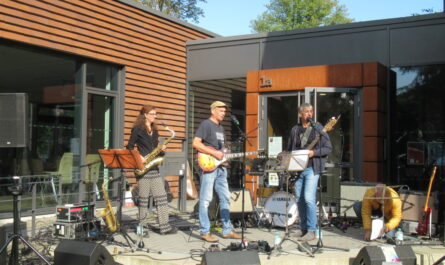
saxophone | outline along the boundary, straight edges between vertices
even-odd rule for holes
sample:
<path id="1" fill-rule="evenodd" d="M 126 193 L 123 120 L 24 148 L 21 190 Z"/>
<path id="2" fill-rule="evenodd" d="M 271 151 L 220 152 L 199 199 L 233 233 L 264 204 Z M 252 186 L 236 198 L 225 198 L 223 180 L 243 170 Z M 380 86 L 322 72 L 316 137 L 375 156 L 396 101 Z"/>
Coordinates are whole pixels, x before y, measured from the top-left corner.
<path id="1" fill-rule="evenodd" d="M 172 130 L 167 126 L 163 123 L 163 125 L 171 134 L 171 136 L 162 143 L 159 143 L 155 149 L 150 153 L 143 158 L 143 163 L 144 169 L 137 169 L 135 170 L 135 174 L 139 176 L 142 176 L 148 172 L 148 171 L 162 163 L 164 159 L 163 157 L 158 157 L 162 150 L 163 145 L 167 145 L 175 136 L 175 131 Z"/>
<path id="2" fill-rule="evenodd" d="M 102 185 L 103 196 L 105 201 L 106 201 L 106 207 L 100 212 L 100 216 L 101 216 L 111 232 L 114 232 L 118 230 L 119 226 L 117 222 L 115 214 L 108 194 L 107 187 L 109 182 L 113 181 L 113 178 L 109 178 L 109 179 L 105 181 Z"/>

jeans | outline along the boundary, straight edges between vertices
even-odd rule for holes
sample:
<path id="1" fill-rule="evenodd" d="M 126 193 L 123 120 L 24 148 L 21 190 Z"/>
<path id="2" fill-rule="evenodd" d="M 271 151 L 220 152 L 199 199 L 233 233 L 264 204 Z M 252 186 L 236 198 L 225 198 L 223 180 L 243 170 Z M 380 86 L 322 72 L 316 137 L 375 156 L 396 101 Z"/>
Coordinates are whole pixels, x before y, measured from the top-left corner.
<path id="1" fill-rule="evenodd" d="M 361 201 L 353 204 L 353 209 L 355 213 L 359 219 L 362 219 L 361 211 L 362 207 L 362 203 Z M 378 210 L 372 210 L 371 215 L 372 216 L 376 216 L 381 217 L 382 215 L 381 209 L 376 209 Z M 394 238 L 395 237 L 396 229 L 389 230 L 391 231 L 386 232 L 386 236 Z M 389 221 L 388 220 L 385 216 L 384 221 L 385 222 Z"/>
<path id="2" fill-rule="evenodd" d="M 319 175 L 314 175 L 313 167 L 310 167 L 301 172 L 295 184 L 295 190 L 296 198 L 300 220 L 300 226 L 301 230 L 316 231 L 317 227 L 317 218 L 316 195 Z"/>
<path id="3" fill-rule="evenodd" d="M 202 235 L 210 233 L 210 222 L 208 214 L 208 208 L 213 196 L 213 188 L 216 192 L 218 194 L 219 200 L 220 215 L 222 219 L 223 234 L 226 234 L 234 230 L 230 221 L 230 194 L 228 186 L 227 177 L 227 172 L 226 168 L 222 167 L 218 167 L 217 169 L 211 172 L 205 173 L 202 174 L 201 179 L 199 206 L 200 234 Z"/>

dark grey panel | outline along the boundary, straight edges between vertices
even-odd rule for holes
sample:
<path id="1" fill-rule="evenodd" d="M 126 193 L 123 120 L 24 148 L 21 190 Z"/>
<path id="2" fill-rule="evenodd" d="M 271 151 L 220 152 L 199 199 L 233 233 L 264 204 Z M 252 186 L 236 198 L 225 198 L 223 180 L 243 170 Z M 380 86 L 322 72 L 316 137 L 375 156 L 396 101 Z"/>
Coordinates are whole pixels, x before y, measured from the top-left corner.
<path id="1" fill-rule="evenodd" d="M 387 51 L 388 43 L 386 30 L 380 30 L 378 31 L 366 31 L 346 33 L 334 35 L 332 34 L 321 36 L 316 36 L 275 41 L 268 41 L 264 43 L 263 58 L 262 68 L 267 69 L 319 65 L 353 63 L 376 61 L 386 63 L 388 59 Z"/>
<path id="2" fill-rule="evenodd" d="M 259 70 L 259 43 L 252 44 L 220 47 L 212 49 L 189 49 L 187 57 L 188 59 L 188 81 L 200 80 L 221 79 L 231 78 L 245 77 L 247 71 L 255 70 Z"/>
<path id="3" fill-rule="evenodd" d="M 441 63 L 445 62 L 445 54 L 444 50 L 445 44 L 445 24 L 437 24 L 435 25 L 423 26 L 406 28 L 392 29 L 391 32 L 391 42 L 390 46 L 391 56 L 391 65 L 416 65 L 436 63 Z"/>

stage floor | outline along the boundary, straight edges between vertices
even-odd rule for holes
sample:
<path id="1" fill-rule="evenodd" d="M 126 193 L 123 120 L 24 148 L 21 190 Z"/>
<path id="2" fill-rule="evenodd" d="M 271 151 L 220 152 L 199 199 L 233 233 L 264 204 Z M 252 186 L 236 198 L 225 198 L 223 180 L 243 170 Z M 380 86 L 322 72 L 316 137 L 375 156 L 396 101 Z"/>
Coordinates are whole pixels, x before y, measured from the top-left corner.
<path id="1" fill-rule="evenodd" d="M 172 201 L 170 223 L 180 229 L 176 235 L 161 235 L 154 230 L 148 231 L 148 236 L 143 239 L 145 245 L 144 250 L 131 253 L 129 248 L 110 245 L 106 246 L 112 254 L 122 250 L 122 253 L 116 255 L 115 260 L 123 264 L 200 264 L 202 254 L 212 247 L 211 243 L 205 242 L 199 238 L 198 222 L 191 212 L 196 201 L 187 201 L 187 207 L 188 213 L 180 213 L 175 210 L 176 203 Z M 381 239 L 371 242 L 362 241 L 363 233 L 361 227 L 350 227 L 344 232 L 334 226 L 322 228 L 322 241 L 323 247 L 311 257 L 306 251 L 299 251 L 298 244 L 292 234 L 299 229 L 297 223 L 289 227 L 290 235 L 289 240 L 284 241 L 281 251 L 268 254 L 263 252 L 259 253 L 261 264 L 277 264 L 281 265 L 288 264 L 338 264 L 351 265 L 360 249 L 366 246 L 394 246 Z M 260 227 L 246 228 L 244 238 L 247 242 L 266 241 L 273 247 L 276 231 L 283 237 L 286 229 L 279 227 L 270 228 Z M 417 256 L 417 264 L 432 264 L 445 254 L 445 246 L 441 245 L 430 245 L 414 246 L 413 249 Z M 220 250 L 228 247 L 233 243 L 240 243 L 240 240 L 224 239 L 218 231 L 213 233 L 219 240 L 218 246 Z M 124 208 L 124 219 L 131 223 L 136 217 L 136 207 L 131 208 Z M 317 245 L 318 239 L 308 242 L 314 249 Z M 150 224 L 156 227 L 156 217 L 150 218 Z M 414 237 L 405 236 L 406 242 L 414 242 Z M 128 233 L 132 238 L 137 239 L 137 235 L 132 232 Z M 116 236 L 117 241 L 124 242 L 120 236 Z M 241 228 L 235 230 L 241 233 Z"/>
<path id="2" fill-rule="evenodd" d="M 156 216 L 150 217 L 150 223 L 153 227 L 143 239 L 145 245 L 143 249 L 137 249 L 137 244 L 133 245 L 133 253 L 120 233 L 114 235 L 114 241 L 95 241 L 103 244 L 118 263 L 127 265 L 160 264 L 201 264 L 201 258 L 204 252 L 208 251 L 212 244 L 202 241 L 199 236 L 198 223 L 191 212 L 196 201 L 187 201 L 187 207 L 188 213 L 183 213 L 176 210 L 177 201 L 173 200 L 170 204 L 170 223 L 179 229 L 178 233 L 173 235 L 160 235 L 155 229 L 157 225 Z M 322 228 L 322 239 L 323 247 L 311 257 L 307 252 L 298 250 L 298 245 L 292 234 L 298 230 L 298 224 L 290 226 L 290 240 L 284 240 L 281 251 L 268 254 L 260 251 L 259 256 L 261 264 L 277 264 L 281 265 L 288 264 L 340 264 L 348 265 L 352 264 L 360 249 L 366 246 L 395 246 L 386 244 L 386 240 L 381 239 L 371 242 L 362 241 L 363 233 L 361 227 L 350 227 L 344 232 L 334 226 Z M 442 245 L 421 245 L 412 247 L 417 257 L 417 264 L 430 265 L 445 255 L 445 248 L 442 241 Z M 257 227 L 245 228 L 245 239 L 249 242 L 266 241 L 273 247 L 274 237 L 277 231 L 283 237 L 285 233 L 284 228 L 278 227 L 271 228 Z M 130 237 L 137 241 L 138 237 L 135 233 L 134 225 L 137 217 L 137 207 L 123 207 L 123 222 Z M 46 228 L 51 231 L 55 218 L 54 214 L 49 216 L 38 216 L 37 221 L 40 230 Z M 219 241 L 215 248 L 224 249 L 235 243 L 239 244 L 241 240 L 223 239 L 219 232 L 214 232 Z M 49 242 L 52 242 L 52 255 L 59 241 L 55 237 Z M 312 247 L 316 247 L 318 241 L 316 240 L 309 242 Z M 30 218 L 22 218 L 22 222 L 30 223 Z M 344 250 L 334 249 L 330 247 L 346 249 Z M 4 224 L 8 220 L 0 220 Z M 235 230 L 241 232 L 240 227 Z M 404 242 L 415 242 L 408 240 Z M 39 245 L 36 241 L 34 244 Z"/>

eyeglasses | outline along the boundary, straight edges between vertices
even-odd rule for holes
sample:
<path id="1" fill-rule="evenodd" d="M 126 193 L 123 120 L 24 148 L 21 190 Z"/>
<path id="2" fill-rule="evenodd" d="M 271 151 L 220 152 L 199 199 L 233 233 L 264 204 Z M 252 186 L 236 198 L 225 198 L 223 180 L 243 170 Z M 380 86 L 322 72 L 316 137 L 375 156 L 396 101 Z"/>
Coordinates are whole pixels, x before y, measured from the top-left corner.
<path id="1" fill-rule="evenodd" d="M 147 113 L 152 116 L 157 116 L 157 113 Z"/>

